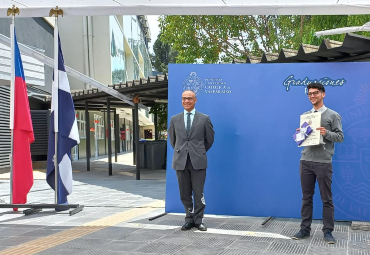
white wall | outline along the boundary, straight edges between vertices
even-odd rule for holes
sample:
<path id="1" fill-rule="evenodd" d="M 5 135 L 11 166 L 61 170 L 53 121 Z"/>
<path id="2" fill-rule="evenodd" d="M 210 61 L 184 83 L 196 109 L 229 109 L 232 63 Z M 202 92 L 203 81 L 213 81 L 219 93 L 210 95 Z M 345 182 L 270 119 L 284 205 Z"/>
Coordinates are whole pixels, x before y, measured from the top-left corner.
<path id="1" fill-rule="evenodd" d="M 74 17 L 70 16 L 59 19 L 59 27 L 63 53 L 65 61 L 65 64 L 78 71 L 84 74 L 89 74 L 85 67 L 83 24 L 83 17 Z M 92 42 L 93 46 L 93 57 L 94 61 L 93 63 L 94 79 L 106 85 L 112 84 L 110 51 L 109 16 L 96 16 L 92 18 L 92 30 L 93 38 Z M 85 89 L 85 84 L 69 76 L 71 90 L 80 90 Z"/>
<path id="2" fill-rule="evenodd" d="M 86 75 L 84 64 L 84 56 L 83 33 L 83 17 L 76 17 L 70 16 L 60 18 L 58 23 L 59 27 L 59 32 L 61 40 L 62 48 L 65 64 L 70 67 Z M 81 90 L 85 88 L 85 84 L 82 82 L 70 76 L 68 76 L 71 88 L 71 90 Z"/>
<path id="3" fill-rule="evenodd" d="M 94 64 L 94 75 L 95 75 L 94 79 L 106 85 L 112 85 L 111 63 L 110 40 L 109 16 L 95 16 L 92 18 L 93 34 L 93 42 Z"/>

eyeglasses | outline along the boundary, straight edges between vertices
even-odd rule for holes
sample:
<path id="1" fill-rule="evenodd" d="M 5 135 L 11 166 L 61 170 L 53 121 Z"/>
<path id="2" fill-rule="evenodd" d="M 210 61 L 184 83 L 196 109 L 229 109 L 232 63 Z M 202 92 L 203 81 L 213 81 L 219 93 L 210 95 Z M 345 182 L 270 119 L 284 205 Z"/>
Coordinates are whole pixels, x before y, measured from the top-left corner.
<path id="1" fill-rule="evenodd" d="M 182 97 L 182 101 L 193 101 L 194 97 Z"/>
<path id="2" fill-rule="evenodd" d="M 318 90 L 319 91 L 309 92 L 307 94 L 309 97 L 313 95 L 314 96 L 316 96 L 320 93 L 318 92 L 322 92 Z"/>

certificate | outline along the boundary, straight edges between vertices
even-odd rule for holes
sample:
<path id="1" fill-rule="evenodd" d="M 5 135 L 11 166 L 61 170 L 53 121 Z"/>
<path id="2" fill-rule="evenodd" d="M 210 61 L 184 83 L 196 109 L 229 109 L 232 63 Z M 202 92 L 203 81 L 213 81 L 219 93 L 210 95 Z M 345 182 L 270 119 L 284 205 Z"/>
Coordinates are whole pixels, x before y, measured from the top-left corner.
<path id="1" fill-rule="evenodd" d="M 317 112 L 315 113 L 304 114 L 300 116 L 300 126 L 302 126 L 305 122 L 311 127 L 313 131 L 307 137 L 304 141 L 299 147 L 308 146 L 318 145 L 322 142 L 322 138 L 320 134 L 320 130 L 315 130 L 320 127 L 321 127 L 321 112 Z"/>

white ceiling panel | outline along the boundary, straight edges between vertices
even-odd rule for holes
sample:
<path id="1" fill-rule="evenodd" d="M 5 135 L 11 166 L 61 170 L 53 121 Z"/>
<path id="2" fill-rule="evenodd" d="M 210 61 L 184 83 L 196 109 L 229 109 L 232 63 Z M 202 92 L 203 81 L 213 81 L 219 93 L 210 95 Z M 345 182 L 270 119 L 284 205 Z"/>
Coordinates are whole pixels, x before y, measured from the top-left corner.
<path id="1" fill-rule="evenodd" d="M 51 8 L 58 6 L 64 11 L 64 15 L 69 16 L 122 15 L 159 15 L 163 14 L 170 15 L 295 15 L 317 15 L 362 14 L 370 14 L 370 0 L 243 0 L 189 0 L 183 1 L 161 0 L 75 0 L 4 0 L 0 2 L 0 17 L 6 17 L 7 9 L 13 5 L 13 4 L 21 9 L 19 17 L 47 17 Z"/>

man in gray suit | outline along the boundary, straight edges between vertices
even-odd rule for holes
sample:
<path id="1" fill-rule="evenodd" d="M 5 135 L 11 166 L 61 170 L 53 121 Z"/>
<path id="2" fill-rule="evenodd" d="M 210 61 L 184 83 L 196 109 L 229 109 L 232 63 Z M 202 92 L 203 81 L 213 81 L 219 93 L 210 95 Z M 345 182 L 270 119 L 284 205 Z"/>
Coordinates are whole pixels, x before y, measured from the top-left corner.
<path id="1" fill-rule="evenodd" d="M 174 149 L 172 168 L 176 170 L 179 186 L 181 200 L 185 208 L 186 213 L 185 222 L 181 229 L 184 230 L 189 230 L 194 226 L 203 231 L 207 230 L 203 220 L 205 206 L 204 191 L 205 177 L 206 179 L 207 157 L 206 152 L 210 149 L 214 141 L 214 132 L 210 117 L 195 110 L 195 104 L 197 100 L 195 92 L 187 90 L 182 93 L 182 104 L 185 111 L 171 117 L 168 135 L 171 144 Z M 194 205 L 193 202 L 193 195 L 194 197 Z"/>

